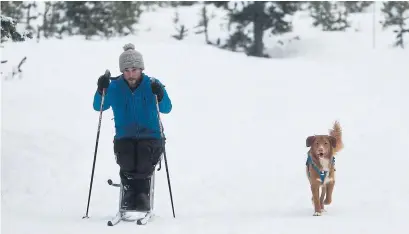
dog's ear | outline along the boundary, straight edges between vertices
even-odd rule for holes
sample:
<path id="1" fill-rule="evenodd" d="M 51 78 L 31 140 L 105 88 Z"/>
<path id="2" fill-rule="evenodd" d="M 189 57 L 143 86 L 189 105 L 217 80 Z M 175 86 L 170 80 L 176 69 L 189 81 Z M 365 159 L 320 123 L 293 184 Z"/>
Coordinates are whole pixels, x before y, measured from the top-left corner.
<path id="1" fill-rule="evenodd" d="M 306 147 L 310 147 L 315 139 L 315 136 L 308 136 L 306 140 Z"/>
<path id="2" fill-rule="evenodd" d="M 337 139 L 333 136 L 329 136 L 329 140 L 331 144 L 332 147 L 335 148 L 337 144 Z"/>

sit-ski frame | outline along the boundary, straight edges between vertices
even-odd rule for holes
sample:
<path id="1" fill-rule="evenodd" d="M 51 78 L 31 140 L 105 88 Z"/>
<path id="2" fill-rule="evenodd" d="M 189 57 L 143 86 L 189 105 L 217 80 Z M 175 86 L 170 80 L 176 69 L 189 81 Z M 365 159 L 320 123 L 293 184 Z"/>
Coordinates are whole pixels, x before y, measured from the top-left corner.
<path id="1" fill-rule="evenodd" d="M 141 218 L 135 219 L 137 220 L 130 220 L 126 218 L 126 212 L 142 212 L 139 210 L 125 210 L 121 208 L 122 201 L 123 195 L 123 187 L 121 183 L 113 183 L 111 179 L 107 180 L 108 184 L 114 187 L 120 187 L 119 204 L 118 211 L 114 218 L 113 218 L 107 222 L 108 227 L 109 226 L 113 226 L 117 224 L 121 221 L 133 222 L 136 221 L 137 226 L 138 225 L 145 225 L 150 219 L 153 215 L 154 203 L 154 197 L 155 175 L 155 171 L 154 171 L 151 177 L 150 184 L 150 190 L 149 194 L 150 204 L 150 210 L 146 212 L 145 216 Z"/>

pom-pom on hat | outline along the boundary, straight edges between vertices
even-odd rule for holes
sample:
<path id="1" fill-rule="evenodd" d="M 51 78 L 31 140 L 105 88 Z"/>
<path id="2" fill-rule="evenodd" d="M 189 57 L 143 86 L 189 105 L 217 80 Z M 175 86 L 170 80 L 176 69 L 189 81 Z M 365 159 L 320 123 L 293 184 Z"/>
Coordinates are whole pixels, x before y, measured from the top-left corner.
<path id="1" fill-rule="evenodd" d="M 144 63 L 143 58 L 141 53 L 135 50 L 135 46 L 131 43 L 127 44 L 123 46 L 124 51 L 119 57 L 119 67 L 121 72 L 124 72 L 125 69 L 134 67 L 136 68 L 145 69 L 144 67 Z"/>

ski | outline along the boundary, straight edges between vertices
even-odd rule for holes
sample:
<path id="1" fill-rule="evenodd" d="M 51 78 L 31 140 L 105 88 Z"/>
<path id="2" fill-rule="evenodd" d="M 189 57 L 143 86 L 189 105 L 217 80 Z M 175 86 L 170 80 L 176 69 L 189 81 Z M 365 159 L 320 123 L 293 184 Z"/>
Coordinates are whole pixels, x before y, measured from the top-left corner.
<path id="1" fill-rule="evenodd" d="M 151 219 L 153 215 L 151 211 L 150 211 L 146 213 L 144 217 L 137 219 L 136 224 L 139 225 L 146 225 Z"/>
<path id="2" fill-rule="evenodd" d="M 121 221 L 123 217 L 123 213 L 122 212 L 118 212 L 115 217 L 107 222 L 108 227 L 109 226 L 113 226 L 117 224 Z"/>
<path id="3" fill-rule="evenodd" d="M 135 219 L 128 219 L 131 217 L 127 215 L 127 212 L 134 212 L 134 211 L 134 210 L 123 210 L 120 205 L 117 213 L 112 219 L 107 222 L 107 226 L 114 226 L 121 222 L 121 221 L 130 222 L 134 222 L 138 225 L 145 225 L 150 221 L 153 216 L 154 194 L 154 189 L 155 175 L 153 175 L 151 180 L 150 193 L 149 191 L 150 197 L 150 203 L 151 209 L 148 211 L 142 211 L 136 210 L 135 211 L 140 212 L 145 213 L 143 217 Z M 111 186 L 120 188 L 119 200 L 119 204 L 121 203 L 123 193 L 122 186 L 120 183 L 115 183 L 110 179 L 106 182 Z"/>
<path id="4" fill-rule="evenodd" d="M 150 221 L 153 216 L 153 212 L 149 211 L 142 217 L 135 220 L 128 220 L 124 212 L 118 212 L 112 219 L 107 222 L 107 226 L 114 226 L 121 222 L 121 221 L 130 222 L 136 222 L 137 225 L 145 225 Z"/>

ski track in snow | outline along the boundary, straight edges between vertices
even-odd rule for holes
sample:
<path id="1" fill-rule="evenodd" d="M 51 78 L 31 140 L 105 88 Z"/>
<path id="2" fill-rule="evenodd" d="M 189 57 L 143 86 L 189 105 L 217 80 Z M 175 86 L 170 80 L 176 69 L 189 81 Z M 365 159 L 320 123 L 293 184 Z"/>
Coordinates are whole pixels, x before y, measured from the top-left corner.
<path id="1" fill-rule="evenodd" d="M 159 30 L 160 22 L 165 22 L 173 14 L 166 11 L 152 22 L 146 17 L 142 24 L 153 31 L 136 36 L 106 41 L 85 41 L 77 37 L 61 40 L 27 41 L 23 43 L 7 44 L 1 54 L 13 64 L 17 64 L 23 56 L 27 56 L 22 77 L 2 81 L 1 182 L 2 233 L 108 233 L 129 232 L 134 228 L 139 233 L 281 233 L 314 233 L 323 230 L 327 233 L 398 234 L 408 230 L 407 215 L 409 208 L 409 157 L 409 112 L 407 106 L 409 83 L 407 68 L 409 57 L 408 50 L 386 48 L 394 37 L 386 33 L 378 33 L 376 50 L 371 49 L 371 15 L 363 15 L 359 25 L 362 32 L 324 34 L 308 28 L 300 15 L 295 27 L 301 35 L 301 41 L 294 44 L 292 48 L 281 48 L 283 53 L 299 53 L 288 58 L 270 59 L 253 58 L 204 45 L 202 36 L 191 37 L 182 42 L 171 40 L 168 31 Z M 118 58 L 124 43 L 133 42 L 144 56 L 147 74 L 159 78 L 166 86 L 173 103 L 172 114 L 162 116 L 167 142 L 167 153 L 176 213 L 176 220 L 172 216 L 164 162 L 161 171 L 156 174 L 155 199 L 156 215 L 148 226 L 137 226 L 133 223 L 123 223 L 108 228 L 105 223 L 116 214 L 119 190 L 106 185 L 108 178 L 118 182 L 118 168 L 114 160 L 112 140 L 114 129 L 111 110 L 104 111 L 89 214 L 90 218 L 83 220 L 86 209 L 99 112 L 92 110 L 92 102 L 98 77 L 108 68 L 114 76 L 118 74 Z M 306 148 L 305 139 L 310 134 L 326 134 L 334 120 L 339 120 L 343 131 L 345 148 L 337 157 L 337 178 L 333 202 L 322 217 L 314 217 L 309 186 L 305 173 Z M 10 67 L 2 65 L 6 75 Z M 157 17 L 159 13 L 151 13 L 151 17 Z"/>

